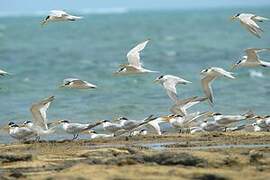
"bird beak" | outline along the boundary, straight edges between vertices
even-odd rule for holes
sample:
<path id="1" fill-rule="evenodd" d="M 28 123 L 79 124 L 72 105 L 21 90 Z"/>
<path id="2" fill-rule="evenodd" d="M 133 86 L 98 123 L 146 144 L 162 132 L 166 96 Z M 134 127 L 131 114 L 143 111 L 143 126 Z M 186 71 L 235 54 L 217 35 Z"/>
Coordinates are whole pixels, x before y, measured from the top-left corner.
<path id="1" fill-rule="evenodd" d="M 237 18 L 234 16 L 233 16 L 229 18 L 232 22 L 233 21 Z"/>
<path id="2" fill-rule="evenodd" d="M 9 126 L 7 125 L 6 125 L 2 127 L 1 126 L 0 130 L 7 131 L 9 130 Z"/>
<path id="3" fill-rule="evenodd" d="M 161 116 L 160 118 L 165 122 L 169 122 L 173 117 L 165 116 Z"/>
<path id="4" fill-rule="evenodd" d="M 231 71 L 236 69 L 237 67 L 236 63 L 235 65 L 234 63 L 231 67 Z"/>
<path id="5" fill-rule="evenodd" d="M 43 26 L 47 24 L 47 21 L 44 20 L 43 21 L 42 20 L 40 24 L 42 25 L 40 26 Z"/>
<path id="6" fill-rule="evenodd" d="M 159 82 L 159 79 L 156 79 L 152 82 L 157 83 Z"/>

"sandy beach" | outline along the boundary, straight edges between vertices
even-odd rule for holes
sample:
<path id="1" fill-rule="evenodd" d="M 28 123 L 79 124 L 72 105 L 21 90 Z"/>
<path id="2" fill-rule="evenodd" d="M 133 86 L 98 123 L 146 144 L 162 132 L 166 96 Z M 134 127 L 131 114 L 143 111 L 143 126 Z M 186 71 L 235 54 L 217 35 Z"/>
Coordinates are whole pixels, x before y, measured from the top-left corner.
<path id="1" fill-rule="evenodd" d="M 270 175 L 270 133 L 226 132 L 228 133 L 220 133 L 198 134 L 194 135 L 186 134 L 171 134 L 160 136 L 116 137 L 111 139 L 67 141 L 34 142 L 3 144 L 0 145 L 1 154 L 0 157 L 0 179 L 14 179 L 18 178 L 25 179 L 155 179 L 159 177 L 158 179 L 215 179 L 219 180 L 232 179 L 267 179 Z"/>

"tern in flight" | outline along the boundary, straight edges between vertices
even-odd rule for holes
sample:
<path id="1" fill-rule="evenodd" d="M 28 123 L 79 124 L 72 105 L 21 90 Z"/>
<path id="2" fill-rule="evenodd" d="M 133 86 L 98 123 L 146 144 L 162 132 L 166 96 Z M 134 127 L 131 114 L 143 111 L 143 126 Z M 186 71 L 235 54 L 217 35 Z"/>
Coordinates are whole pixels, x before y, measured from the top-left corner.
<path id="1" fill-rule="evenodd" d="M 234 64 L 232 68 L 234 69 L 238 67 L 256 67 L 261 66 L 266 67 L 270 67 L 270 62 L 263 61 L 259 59 L 258 53 L 262 51 L 270 51 L 270 48 L 249 48 L 245 50 L 246 55 L 241 58 L 243 59 L 239 60 L 236 64 Z"/>
<path id="2" fill-rule="evenodd" d="M 157 71 L 155 71 L 149 70 L 144 68 L 141 62 L 140 55 L 140 53 L 145 47 L 149 41 L 150 40 L 147 40 L 139 44 L 129 51 L 127 55 L 128 63 L 129 64 L 122 64 L 120 65 L 120 69 L 116 72 L 113 74 L 123 74 L 121 75 L 136 74 L 149 73 L 154 72 L 152 73 L 157 73 Z"/>
<path id="3" fill-rule="evenodd" d="M 202 78 L 201 81 L 203 90 L 210 103 L 210 105 L 213 105 L 214 101 L 213 92 L 211 87 L 211 83 L 216 79 L 223 76 L 227 77 L 231 79 L 235 79 L 231 72 L 225 71 L 224 69 L 216 67 L 210 67 L 212 68 L 205 69 L 201 71 Z"/>
<path id="4" fill-rule="evenodd" d="M 254 14 L 244 13 L 239 13 L 231 17 L 232 20 L 239 20 L 241 24 L 242 25 L 250 32 L 254 35 L 259 38 L 261 38 L 261 35 L 260 35 L 263 31 L 255 21 L 262 22 L 266 20 L 270 20 L 269 19 L 264 17 L 258 16 Z"/>
<path id="5" fill-rule="evenodd" d="M 85 81 L 78 79 L 72 78 L 68 78 L 63 80 L 63 84 L 59 87 L 71 88 L 76 89 L 92 89 L 97 88 L 97 86 L 86 81 Z"/>
<path id="6" fill-rule="evenodd" d="M 178 97 L 177 99 L 177 94 L 176 85 L 179 84 L 186 84 L 191 83 L 191 82 L 176 76 L 170 75 L 162 75 L 158 77 L 153 81 L 159 83 L 163 86 L 171 100 L 175 102 L 176 104 Z"/>
<path id="7" fill-rule="evenodd" d="M 74 21 L 80 19 L 82 19 L 82 17 L 78 16 L 74 16 L 69 14 L 66 12 L 62 10 L 51 10 L 49 15 L 47 16 L 46 17 L 41 23 L 43 25 L 47 24 L 49 22 L 66 21 Z"/>

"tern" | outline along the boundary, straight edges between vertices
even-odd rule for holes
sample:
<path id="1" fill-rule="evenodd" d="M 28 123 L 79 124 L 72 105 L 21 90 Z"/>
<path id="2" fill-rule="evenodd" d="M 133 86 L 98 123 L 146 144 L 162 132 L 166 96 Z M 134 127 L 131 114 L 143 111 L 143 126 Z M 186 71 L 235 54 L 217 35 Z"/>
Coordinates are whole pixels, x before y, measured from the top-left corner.
<path id="1" fill-rule="evenodd" d="M 241 115 L 224 115 L 220 113 L 210 113 L 210 116 L 213 117 L 215 123 L 217 123 L 219 125 L 229 125 L 229 124 L 238 122 L 244 120 L 248 119 L 253 117 L 253 115 L 249 113 L 248 113 Z"/>
<path id="2" fill-rule="evenodd" d="M 8 124 L 9 128 L 9 134 L 11 137 L 20 141 L 25 141 L 29 139 L 34 137 L 36 138 L 39 136 L 34 131 L 26 127 L 21 127 L 13 122 L 11 122 Z"/>
<path id="3" fill-rule="evenodd" d="M 214 100 L 213 93 L 211 86 L 211 83 L 216 79 L 219 77 L 223 76 L 227 77 L 231 79 L 235 79 L 236 78 L 232 75 L 233 73 L 224 70 L 224 69 L 217 67 L 210 67 L 212 68 L 205 69 L 201 71 L 201 75 L 203 76 L 201 80 L 203 90 L 210 103 L 210 105 L 213 105 L 214 102 L 212 101 Z"/>
<path id="4" fill-rule="evenodd" d="M 241 24 L 242 25 L 250 32 L 254 35 L 259 38 L 261 38 L 261 35 L 260 35 L 263 31 L 258 25 L 255 21 L 262 22 L 265 20 L 269 20 L 269 19 L 264 17 L 258 16 L 254 14 L 244 13 L 239 13 L 231 17 L 232 20 L 239 20 Z"/>
<path id="5" fill-rule="evenodd" d="M 146 125 L 147 124 L 152 121 L 156 119 L 153 115 L 151 115 L 149 116 L 143 120 L 139 121 L 135 120 L 130 120 L 125 117 L 122 117 L 118 118 L 119 123 L 122 127 L 124 130 L 131 131 L 131 130 L 140 126 Z M 149 125 L 151 125 L 150 123 Z"/>
<path id="6" fill-rule="evenodd" d="M 205 131 L 223 131 L 225 127 L 222 125 L 215 123 L 217 122 L 204 120 L 200 125 L 200 129 L 201 128 Z"/>
<path id="7" fill-rule="evenodd" d="M 104 130 L 110 133 L 110 134 L 114 134 L 118 131 L 123 130 L 123 129 L 122 125 L 117 123 L 113 123 L 108 120 L 104 120 L 102 124 Z"/>
<path id="8" fill-rule="evenodd" d="M 181 99 L 177 100 L 177 101 L 170 109 L 170 111 L 174 114 L 178 114 L 184 116 L 188 114 L 187 111 L 187 109 L 195 105 L 208 99 L 209 98 L 202 97 L 204 98 L 200 98 L 196 96 L 193 97 L 185 99 Z"/>
<path id="9" fill-rule="evenodd" d="M 201 118 L 203 118 L 207 116 L 209 116 L 209 112 L 205 112 L 203 113 L 195 112 L 197 113 L 192 113 L 185 116 L 184 116 L 177 114 L 173 114 L 166 117 L 168 118 L 165 118 L 170 124 L 173 128 L 180 129 L 180 132 L 182 132 L 182 129 L 185 128 L 189 128 L 190 124 L 195 121 L 196 121 Z"/>
<path id="10" fill-rule="evenodd" d="M 266 128 L 270 129 L 270 116 L 269 115 L 267 116 L 255 116 L 256 122 L 257 125 L 262 128 Z"/>
<path id="11" fill-rule="evenodd" d="M 85 131 L 89 130 L 103 123 L 103 121 L 100 121 L 93 124 L 86 124 L 76 123 L 72 123 L 66 120 L 61 120 L 57 122 L 59 123 L 57 124 L 61 124 L 62 125 L 62 129 L 67 133 L 69 134 L 73 134 L 73 139 L 71 140 L 74 140 L 78 138 L 79 134 L 84 132 Z"/>
<path id="12" fill-rule="evenodd" d="M 233 65 L 232 69 L 234 69 L 238 67 L 258 67 L 256 66 L 270 67 L 270 62 L 266 62 L 259 59 L 258 52 L 265 51 L 265 50 L 270 51 L 270 48 L 249 48 L 245 50 L 246 56 L 241 57 L 244 59 L 239 60 L 237 63 Z"/>
<path id="13" fill-rule="evenodd" d="M 159 83 L 163 86 L 166 91 L 168 95 L 171 99 L 172 101 L 177 102 L 177 94 L 176 85 L 179 84 L 186 84 L 191 83 L 191 82 L 176 76 L 170 75 L 162 75 L 158 77 L 153 81 Z"/>
<path id="14" fill-rule="evenodd" d="M 110 138 L 115 136 L 112 134 L 99 134 L 95 131 L 93 130 L 89 130 L 90 138 L 90 139 L 103 138 Z"/>
<path id="15" fill-rule="evenodd" d="M 139 44 L 129 51 L 127 55 L 128 63 L 129 64 L 124 64 L 120 65 L 120 69 L 115 73 L 113 74 L 123 74 L 121 75 L 134 74 L 151 73 L 159 73 L 156 71 L 154 71 L 146 69 L 143 66 L 140 59 L 140 53 L 145 47 L 149 41 L 150 40 L 147 40 Z"/>
<path id="16" fill-rule="evenodd" d="M 46 17 L 41 23 L 43 25 L 47 24 L 49 22 L 66 21 L 74 21 L 80 19 L 82 19 L 82 17 L 78 16 L 74 16 L 69 14 L 66 12 L 62 10 L 51 10 L 49 15 L 47 16 Z"/>
<path id="17" fill-rule="evenodd" d="M 71 88 L 78 89 L 90 89 L 97 88 L 97 86 L 86 81 L 78 79 L 72 78 L 68 78 L 63 80 L 63 84 L 59 87 Z"/>
<path id="18" fill-rule="evenodd" d="M 48 123 L 47 116 L 47 111 L 50 105 L 53 101 L 54 100 L 54 96 L 51 96 L 37 103 L 35 103 L 31 106 L 30 110 L 32 114 L 33 118 L 33 122 L 31 121 L 25 121 L 24 124 L 25 126 L 38 134 L 38 137 L 40 137 L 40 135 L 44 135 L 54 133 L 57 127 L 58 126 L 55 126 L 51 128 L 48 127 L 49 124 L 54 124 L 52 123 Z"/>

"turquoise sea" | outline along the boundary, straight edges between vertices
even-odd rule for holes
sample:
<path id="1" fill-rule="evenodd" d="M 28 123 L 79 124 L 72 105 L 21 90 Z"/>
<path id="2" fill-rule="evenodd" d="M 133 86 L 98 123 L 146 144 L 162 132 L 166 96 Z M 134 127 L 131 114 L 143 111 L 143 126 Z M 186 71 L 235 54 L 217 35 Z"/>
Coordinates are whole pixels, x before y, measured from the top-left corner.
<path id="1" fill-rule="evenodd" d="M 152 74 L 133 76 L 112 76 L 113 72 L 118 69 L 118 65 L 126 62 L 126 53 L 138 43 L 150 38 L 150 42 L 143 52 L 141 57 L 146 68 L 159 71 L 163 74 L 170 74 L 182 77 L 194 83 L 184 86 L 178 86 L 179 99 L 197 95 L 202 96 L 199 72 L 203 69 L 212 66 L 217 66 L 227 69 L 243 55 L 243 49 L 251 47 L 270 47 L 270 22 L 260 23 L 265 32 L 260 40 L 240 26 L 239 22 L 230 22 L 229 17 L 239 12 L 251 12 L 270 18 L 269 6 L 263 8 L 221 9 L 154 11 L 127 11 L 115 13 L 84 14 L 84 19 L 76 22 L 51 23 L 44 27 L 39 26 L 43 16 L 0 16 L 0 68 L 11 73 L 12 75 L 0 78 L 0 126 L 5 126 L 10 120 L 19 123 L 32 118 L 29 109 L 31 104 L 54 94 L 56 98 L 48 111 L 48 119 L 68 119 L 75 122 L 91 122 L 101 119 L 111 119 L 118 116 L 126 116 L 132 119 L 142 119 L 150 114 L 161 115 L 168 114 L 171 102 L 161 86 L 152 82 L 158 74 Z M 205 102 L 192 109 L 203 111 L 211 110 L 229 114 L 242 113 L 250 109 L 261 114 L 270 114 L 270 69 L 264 68 L 254 69 L 264 74 L 264 78 L 250 77 L 250 69 L 240 69 L 235 72 L 237 79 L 233 80 L 222 78 L 213 83 L 215 102 L 213 109 Z M 57 89 L 63 79 L 71 77 L 81 78 L 99 86 L 96 90 L 85 90 Z M 11 140 L 6 132 L 0 132 L 0 142 L 7 142 Z M 270 61 L 270 52 L 261 53 L 262 59 Z"/>

